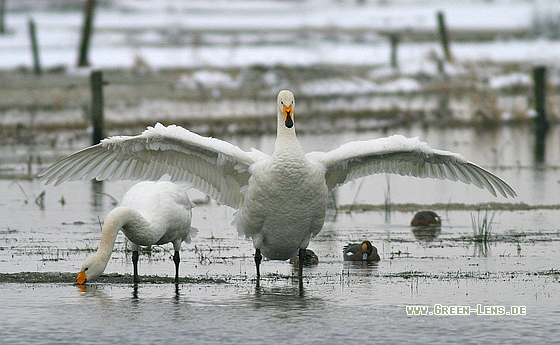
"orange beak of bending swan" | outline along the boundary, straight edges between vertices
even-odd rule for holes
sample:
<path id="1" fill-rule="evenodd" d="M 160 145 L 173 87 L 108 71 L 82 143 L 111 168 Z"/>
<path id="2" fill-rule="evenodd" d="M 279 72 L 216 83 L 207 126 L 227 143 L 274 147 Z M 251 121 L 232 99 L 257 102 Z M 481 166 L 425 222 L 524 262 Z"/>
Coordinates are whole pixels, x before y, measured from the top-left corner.
<path id="1" fill-rule="evenodd" d="M 82 272 L 79 272 L 76 282 L 78 285 L 82 285 L 86 283 L 87 282 L 87 278 L 86 273 L 85 271 L 80 271 Z"/>
<path id="2" fill-rule="evenodd" d="M 293 118 L 292 105 L 287 106 L 285 105 L 284 104 L 283 109 L 284 119 L 285 125 L 288 129 L 289 128 L 293 127 Z"/>

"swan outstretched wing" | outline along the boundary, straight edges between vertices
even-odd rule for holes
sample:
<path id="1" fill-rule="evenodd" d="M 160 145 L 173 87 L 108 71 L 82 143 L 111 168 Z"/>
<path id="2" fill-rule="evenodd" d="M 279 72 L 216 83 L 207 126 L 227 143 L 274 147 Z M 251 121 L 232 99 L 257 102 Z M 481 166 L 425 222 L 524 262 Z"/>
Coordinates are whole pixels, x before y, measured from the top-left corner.
<path id="1" fill-rule="evenodd" d="M 308 159 L 320 162 L 324 165 L 326 171 L 325 176 L 327 185 L 330 191 L 337 186 L 357 178 L 378 173 L 387 173 L 426 178 L 448 179 L 454 181 L 459 181 L 469 184 L 471 183 L 480 188 L 486 188 L 495 196 L 497 191 L 505 197 L 515 197 L 516 193 L 508 184 L 497 176 L 477 165 L 466 160 L 463 156 L 451 152 L 433 149 L 417 138 L 407 138 L 398 134 L 390 137 L 365 141 L 356 141 L 345 144 L 336 149 L 329 152 L 312 152 L 307 154 Z"/>
<path id="2" fill-rule="evenodd" d="M 173 125 L 166 127 L 158 123 L 155 127 L 150 127 L 138 136 L 116 136 L 105 139 L 99 144 L 84 149 L 64 158 L 42 171 L 38 176 L 48 184 L 55 181 L 57 186 L 60 182 L 82 179 L 113 180 L 124 179 L 136 180 L 140 179 L 157 180 L 168 173 L 173 181 L 187 181 L 197 188 L 219 202 L 235 208 L 239 207 L 243 199 L 240 189 L 247 184 L 250 176 L 247 168 L 256 161 L 262 159 L 264 154 L 260 152 L 246 152 L 234 145 L 218 139 L 203 137 L 178 126 Z"/>

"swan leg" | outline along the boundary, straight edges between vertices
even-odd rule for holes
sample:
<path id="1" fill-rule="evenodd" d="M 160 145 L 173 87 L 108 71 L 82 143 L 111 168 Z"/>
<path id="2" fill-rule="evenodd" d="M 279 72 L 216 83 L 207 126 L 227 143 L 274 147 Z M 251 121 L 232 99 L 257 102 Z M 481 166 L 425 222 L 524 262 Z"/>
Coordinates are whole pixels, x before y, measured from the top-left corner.
<path id="1" fill-rule="evenodd" d="M 254 258 L 256 266 L 257 278 L 258 280 L 260 277 L 260 264 L 262 260 L 262 255 L 260 251 L 260 249 L 256 249 Z"/>
<path id="2" fill-rule="evenodd" d="M 179 282 L 179 270 L 180 256 L 179 251 L 176 250 L 174 253 L 173 260 L 175 264 L 175 284 L 178 284 Z"/>
<path id="3" fill-rule="evenodd" d="M 299 273 L 298 277 L 299 289 L 300 296 L 303 296 L 304 291 L 303 288 L 303 272 L 304 260 L 308 259 L 307 258 L 307 255 L 305 247 L 304 249 L 300 248 L 299 251 Z"/>
<path id="4" fill-rule="evenodd" d="M 306 249 L 304 248 L 300 248 L 299 251 L 299 275 L 300 279 L 301 279 L 303 275 L 303 271 L 304 261 L 306 261 Z"/>
<path id="5" fill-rule="evenodd" d="M 133 271 L 133 279 L 134 283 L 139 283 L 138 270 L 138 266 L 139 254 L 138 250 L 134 250 L 132 253 Z"/>

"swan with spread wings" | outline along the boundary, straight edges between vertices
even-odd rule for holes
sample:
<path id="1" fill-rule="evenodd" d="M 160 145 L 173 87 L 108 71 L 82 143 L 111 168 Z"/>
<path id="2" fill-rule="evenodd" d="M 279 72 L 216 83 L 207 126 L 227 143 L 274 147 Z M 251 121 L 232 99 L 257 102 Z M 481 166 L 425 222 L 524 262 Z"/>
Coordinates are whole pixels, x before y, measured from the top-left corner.
<path id="1" fill-rule="evenodd" d="M 459 181 L 486 189 L 495 196 L 499 193 L 505 197 L 516 197 L 515 191 L 502 179 L 458 154 L 431 148 L 417 138 L 408 138 L 398 135 L 374 140 L 349 142 L 329 152 L 316 152 L 304 153 L 296 136 L 294 121 L 295 100 L 292 92 L 283 89 L 277 97 L 277 135 L 272 156 L 257 150 L 245 151 L 230 143 L 214 138 L 204 137 L 178 126 L 164 126 L 159 123 L 136 136 L 115 136 L 66 157 L 42 171 L 39 175 L 47 183 L 86 179 L 108 180 L 127 179 L 145 179 L 156 180 L 166 173 L 175 181 L 188 181 L 195 187 L 221 203 L 237 209 L 235 222 L 240 232 L 253 239 L 257 276 L 259 278 L 262 255 L 273 260 L 287 260 L 296 252 L 303 258 L 311 238 L 318 234 L 324 224 L 328 192 L 347 182 L 370 174 L 385 173 Z M 299 266 L 300 277 L 303 265 Z"/>

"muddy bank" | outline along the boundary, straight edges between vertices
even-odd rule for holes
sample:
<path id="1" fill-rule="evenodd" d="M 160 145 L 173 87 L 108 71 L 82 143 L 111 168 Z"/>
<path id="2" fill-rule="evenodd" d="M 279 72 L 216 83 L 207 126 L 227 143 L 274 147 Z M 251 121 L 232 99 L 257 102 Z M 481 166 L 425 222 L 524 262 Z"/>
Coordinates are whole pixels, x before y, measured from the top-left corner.
<path id="1" fill-rule="evenodd" d="M 0 273 L 0 283 L 26 283 L 30 284 L 39 283 L 75 283 L 77 274 L 66 272 L 21 272 L 19 273 Z M 132 284 L 132 275 L 126 274 L 110 273 L 112 274 L 104 274 L 94 281 L 97 283 L 125 284 Z M 180 277 L 180 283 L 188 283 L 223 284 L 228 283 L 227 279 L 198 276 L 196 277 Z M 170 284 L 174 283 L 174 278 L 152 275 L 139 276 L 141 283 L 160 284 Z"/>
<path id="2" fill-rule="evenodd" d="M 552 277 L 556 283 L 560 282 L 560 270 L 556 269 L 548 270 L 524 271 L 500 271 L 496 272 L 488 271 L 457 271 L 442 273 L 434 273 L 418 271 L 388 272 L 373 272 L 374 276 L 388 281 L 393 280 L 424 279 L 447 280 L 480 279 L 484 280 L 523 279 L 531 279 L 531 277 Z M 35 284 L 58 283 L 75 283 L 76 274 L 67 272 L 21 272 L 19 273 L 0 273 L 0 283 L 18 283 Z M 338 281 L 342 283 L 351 276 L 358 276 L 366 272 L 364 267 L 369 264 L 357 262 L 346 264 L 341 272 L 320 275 L 304 273 L 304 281 L 308 283 L 323 284 L 327 281 Z M 196 276 L 188 277 L 180 276 L 180 284 L 202 284 L 213 285 L 247 283 L 257 284 L 255 276 L 235 276 L 227 275 L 220 277 Z M 88 284 L 132 284 L 132 276 L 128 274 L 111 273 L 102 275 L 93 282 Z M 140 275 L 140 284 L 174 284 L 174 278 L 155 275 Z M 271 283 L 279 281 L 297 281 L 297 276 L 275 273 L 265 273 L 261 278 L 262 283 Z"/>

